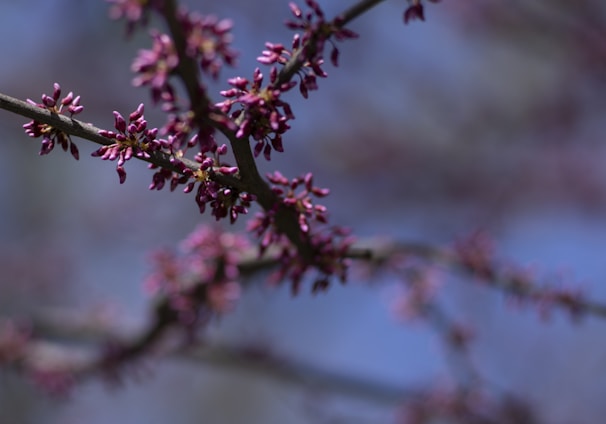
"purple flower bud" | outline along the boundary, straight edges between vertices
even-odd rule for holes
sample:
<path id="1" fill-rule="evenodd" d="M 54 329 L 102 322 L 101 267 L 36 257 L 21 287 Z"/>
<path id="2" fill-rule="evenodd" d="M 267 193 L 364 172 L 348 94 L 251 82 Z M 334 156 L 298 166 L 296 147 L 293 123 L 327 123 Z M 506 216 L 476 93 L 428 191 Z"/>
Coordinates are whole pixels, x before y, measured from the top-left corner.
<path id="1" fill-rule="evenodd" d="M 115 139 L 117 134 L 112 131 L 104 130 L 103 129 L 98 131 L 99 135 L 112 139 Z"/>
<path id="2" fill-rule="evenodd" d="M 214 162 L 212 158 L 207 157 L 202 161 L 201 165 L 201 169 L 206 170 L 210 168 L 214 165 Z"/>
<path id="3" fill-rule="evenodd" d="M 187 184 L 183 190 L 184 193 L 189 193 L 194 189 L 195 185 L 195 183 L 193 182 L 191 182 Z"/>
<path id="4" fill-rule="evenodd" d="M 51 138 L 45 137 L 44 137 L 41 144 L 41 149 L 39 153 L 40 156 L 45 155 L 49 153 L 53 150 L 55 144 L 53 140 Z"/>
<path id="5" fill-rule="evenodd" d="M 238 90 L 235 88 L 230 88 L 232 89 L 224 90 L 220 91 L 220 95 L 224 97 L 232 97 L 237 95 L 238 94 Z M 220 108 L 223 107 L 218 104 L 216 105 L 220 107 Z M 222 102 L 225 103 L 227 102 Z"/>
<path id="6" fill-rule="evenodd" d="M 300 84 L 299 85 L 299 90 L 302 96 L 306 99 L 308 98 L 308 90 L 307 85 L 304 80 L 301 80 Z"/>
<path id="7" fill-rule="evenodd" d="M 229 19 L 224 19 L 220 21 L 215 25 L 214 30 L 217 35 L 221 35 L 227 32 L 233 28 L 233 21 Z"/>
<path id="8" fill-rule="evenodd" d="M 324 197 L 330 194 L 330 189 L 326 188 L 320 188 L 314 187 L 310 190 L 315 196 L 320 197 Z"/>
<path id="9" fill-rule="evenodd" d="M 62 99 L 61 104 L 61 105 L 65 106 L 71 104 L 74 98 L 73 92 L 70 92 Z"/>
<path id="10" fill-rule="evenodd" d="M 299 48 L 300 46 L 301 39 L 299 34 L 298 33 L 293 36 L 292 47 L 292 49 L 293 51 Z"/>
<path id="11" fill-rule="evenodd" d="M 335 37 L 337 40 L 350 39 L 355 39 L 359 37 L 359 35 L 355 32 L 346 28 L 341 28 L 335 33 Z"/>
<path id="12" fill-rule="evenodd" d="M 316 221 L 317 221 L 320 223 L 324 224 L 328 223 L 328 221 L 327 217 L 323 214 L 316 214 L 315 217 Z"/>
<path id="13" fill-rule="evenodd" d="M 55 102 L 58 100 L 61 94 L 61 89 L 59 84 L 58 83 L 54 83 L 53 85 L 54 89 L 53 94 L 53 98 Z"/>
<path id="14" fill-rule="evenodd" d="M 249 119 L 245 119 L 247 120 L 244 120 L 240 126 L 240 127 L 236 133 L 236 137 L 238 138 L 242 138 L 249 133 L 251 125 L 251 121 Z"/>
<path id="15" fill-rule="evenodd" d="M 285 25 L 287 28 L 292 30 L 303 29 L 305 28 L 305 25 L 301 23 L 297 22 L 287 21 L 286 20 Z"/>
<path id="16" fill-rule="evenodd" d="M 236 174 L 238 172 L 238 168 L 236 167 L 231 167 L 221 166 L 223 167 L 219 167 L 218 171 L 221 173 L 225 174 L 230 175 Z"/>
<path id="17" fill-rule="evenodd" d="M 276 137 L 271 140 L 271 144 L 274 149 L 278 152 L 284 152 L 283 144 L 282 142 L 282 138 L 280 135 L 276 135 Z"/>
<path id="18" fill-rule="evenodd" d="M 115 146 L 109 148 L 105 156 L 103 157 L 107 156 L 107 159 L 111 161 L 113 161 L 117 158 L 118 158 L 120 152 L 116 145 Z"/>
<path id="19" fill-rule="evenodd" d="M 79 160 L 79 152 L 76 145 L 72 142 L 70 144 L 70 152 L 75 159 L 78 160 Z"/>
<path id="20" fill-rule="evenodd" d="M 222 145 L 217 147 L 217 154 L 220 155 L 224 155 L 226 154 L 228 149 L 226 144 L 222 144 Z"/>
<path id="21" fill-rule="evenodd" d="M 120 184 L 123 184 L 125 182 L 126 178 L 126 172 L 122 166 L 118 166 L 116 169 L 117 172 L 119 176 L 119 180 Z"/>
<path id="22" fill-rule="evenodd" d="M 266 42 L 265 44 L 266 48 L 267 48 L 271 51 L 279 54 L 283 52 L 285 48 L 283 47 L 285 46 L 280 43 L 276 43 L 276 44 L 270 42 Z"/>
<path id="23" fill-rule="evenodd" d="M 107 146 L 102 146 L 97 150 L 92 153 L 91 156 L 95 157 L 99 157 L 102 156 L 106 152 L 109 147 Z"/>
<path id="24" fill-rule="evenodd" d="M 134 112 L 132 112 L 129 116 L 129 122 L 131 122 L 137 120 L 143 116 L 144 110 L 144 105 L 145 104 L 141 103 Z"/>
<path id="25" fill-rule="evenodd" d="M 290 2 L 289 5 L 288 5 L 291 11 L 296 18 L 301 18 L 302 16 L 302 12 L 300 8 L 293 2 Z"/>
<path id="26" fill-rule="evenodd" d="M 278 71 L 276 67 L 275 66 L 270 69 L 270 82 L 274 83 L 276 80 L 278 75 Z"/>
<path id="27" fill-rule="evenodd" d="M 135 132 L 139 133 L 143 133 L 146 130 L 147 126 L 147 121 L 143 119 L 140 118 L 133 123 L 134 124 L 136 129 Z"/>
<path id="28" fill-rule="evenodd" d="M 309 231 L 309 225 L 306 218 L 304 214 L 300 214 L 298 219 L 299 225 L 300 228 L 303 233 L 308 233 Z"/>
<path id="29" fill-rule="evenodd" d="M 271 146 L 268 144 L 266 144 L 264 150 L 263 148 L 263 153 L 266 160 L 270 161 L 271 159 Z"/>
<path id="30" fill-rule="evenodd" d="M 51 108 L 55 106 L 56 105 L 56 101 L 51 97 L 46 95 L 47 94 L 43 94 L 42 97 L 42 101 L 45 106 L 49 108 Z"/>
<path id="31" fill-rule="evenodd" d="M 333 66 L 338 67 L 339 51 L 336 47 L 334 47 L 331 52 L 330 59 Z"/>
<path id="32" fill-rule="evenodd" d="M 263 55 L 265 56 L 259 56 L 255 59 L 260 63 L 261 63 L 265 65 L 270 65 L 274 63 L 276 63 L 277 59 L 276 56 L 272 55 L 266 55 L 268 56 Z"/>
<path id="33" fill-rule="evenodd" d="M 124 133 L 126 132 L 126 122 L 122 115 L 118 112 L 117 111 L 113 111 L 114 117 L 115 117 L 115 121 L 114 126 L 119 132 Z"/>
<path id="34" fill-rule="evenodd" d="M 253 151 L 254 157 L 258 157 L 258 156 L 261 152 L 263 150 L 264 144 L 262 141 L 259 141 L 255 146 Z"/>
<path id="35" fill-rule="evenodd" d="M 404 23 L 407 24 L 411 20 L 420 19 L 418 20 L 425 21 L 423 5 L 421 4 L 420 0 L 415 0 L 413 4 L 406 9 L 403 16 Z"/>
<path id="36" fill-rule="evenodd" d="M 260 86 L 260 83 L 261 85 L 263 79 L 263 75 L 260 70 L 259 68 L 255 68 L 254 72 L 253 73 L 253 83 Z"/>
<path id="37" fill-rule="evenodd" d="M 318 60 L 318 61 L 311 64 L 311 67 L 314 72 L 315 75 L 319 77 L 327 77 L 328 75 L 320 66 L 323 62 L 323 60 Z"/>
<path id="38" fill-rule="evenodd" d="M 120 166 L 121 165 L 126 161 L 130 160 L 132 158 L 133 154 L 133 150 L 132 146 L 128 146 L 124 151 L 123 155 L 120 156 L 121 163 L 119 162 Z"/>
<path id="39" fill-rule="evenodd" d="M 249 82 L 247 79 L 240 77 L 234 77 L 236 78 L 231 78 L 227 80 L 228 84 L 229 84 L 241 90 L 247 89 L 246 88 Z"/>
<path id="40" fill-rule="evenodd" d="M 75 115 L 80 113 L 83 111 L 84 107 L 80 105 L 78 106 L 74 106 L 73 104 L 68 107 L 68 111 L 73 115 Z"/>
<path id="41" fill-rule="evenodd" d="M 313 174 L 310 172 L 309 172 L 305 174 L 304 178 L 304 182 L 307 190 L 311 190 L 313 181 Z"/>

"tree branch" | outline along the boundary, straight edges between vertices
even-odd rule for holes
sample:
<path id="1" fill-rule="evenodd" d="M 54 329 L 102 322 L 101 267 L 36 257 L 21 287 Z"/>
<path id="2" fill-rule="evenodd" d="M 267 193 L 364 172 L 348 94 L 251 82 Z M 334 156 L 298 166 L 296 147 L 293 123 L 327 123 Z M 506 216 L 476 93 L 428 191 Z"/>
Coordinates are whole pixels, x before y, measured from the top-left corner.
<path id="1" fill-rule="evenodd" d="M 207 365 L 214 369 L 219 368 L 249 372 L 298 388 L 351 397 L 379 403 L 395 405 L 404 398 L 412 396 L 413 392 L 402 387 L 333 371 L 281 357 L 271 352 L 270 348 L 259 346 L 232 346 L 207 343 L 199 345 L 157 353 L 160 358 L 184 360 Z M 43 362 L 46 352 L 52 352 L 56 355 L 54 361 L 59 368 L 71 373 L 78 380 L 89 378 L 100 371 L 95 358 L 97 354 L 96 349 L 89 347 L 100 339 L 114 338 L 112 339 L 138 338 L 122 328 L 112 328 L 111 323 L 103 323 L 93 316 L 87 319 L 78 314 L 78 325 L 73 325 L 73 314 L 58 314 L 52 311 L 47 311 L 38 315 L 33 324 L 33 331 L 40 336 L 50 335 L 52 339 L 69 340 L 68 345 L 54 341 L 39 341 L 31 345 L 30 357 L 36 357 Z M 28 366 L 22 363 L 21 367 Z"/>
<path id="2" fill-rule="evenodd" d="M 315 40 L 312 38 L 294 54 L 279 72 L 275 85 L 279 86 L 291 80 L 298 71 L 304 66 L 304 61 L 300 57 L 311 47 L 313 50 Z M 375 6 L 384 1 L 385 0 L 362 0 L 357 3 L 336 17 L 332 22 L 337 28 L 341 28 Z"/>
<path id="3" fill-rule="evenodd" d="M 51 126 L 71 136 L 79 137 L 101 145 L 112 145 L 114 141 L 99 134 L 100 129 L 91 124 L 72 118 L 60 114 L 52 113 L 47 109 L 35 106 L 27 102 L 12 97 L 0 92 L 0 108 Z M 182 172 L 171 160 L 171 156 L 162 152 L 151 152 L 149 158 L 134 156 L 135 158 L 172 171 L 181 174 Z M 215 181 L 228 186 L 241 190 L 246 190 L 242 182 L 234 176 L 217 173 L 210 173 L 208 177 Z M 200 166 L 197 162 L 186 158 L 178 158 L 185 166 L 193 171 L 199 170 Z"/>

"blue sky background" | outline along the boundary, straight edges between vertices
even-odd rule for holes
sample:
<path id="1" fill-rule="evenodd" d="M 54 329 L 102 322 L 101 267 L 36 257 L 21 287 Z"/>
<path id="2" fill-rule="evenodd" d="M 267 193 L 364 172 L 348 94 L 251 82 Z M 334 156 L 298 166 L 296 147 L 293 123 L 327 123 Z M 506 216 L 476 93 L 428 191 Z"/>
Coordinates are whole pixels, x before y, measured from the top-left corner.
<path id="1" fill-rule="evenodd" d="M 286 152 L 259 166 L 266 172 L 279 169 L 290 178 L 312 169 L 318 184 L 333 189 L 327 201 L 333 222 L 349 226 L 361 237 L 384 236 L 444 245 L 481 227 L 493 235 L 504 259 L 536 270 L 538 277 L 581 286 L 597 299 L 605 299 L 603 249 L 606 239 L 602 111 L 598 90 L 603 88 L 589 66 L 571 59 L 575 46 L 522 21 L 510 27 L 507 14 L 490 29 L 483 28 L 467 9 L 488 7 L 472 1 L 465 9 L 449 2 L 427 6 L 427 23 L 401 24 L 405 2 L 388 0 L 351 25 L 362 39 L 341 44 L 341 68 L 326 67 L 330 77 L 306 100 L 290 95 L 296 119 L 285 143 Z M 83 311 L 106 307 L 135 327 L 144 320 L 148 304 L 141 283 L 148 270 L 147 253 L 158 247 L 175 245 L 200 223 L 213 220 L 199 215 L 192 197 L 178 193 L 146 191 L 152 176 L 143 163 L 127 163 L 128 181 L 120 186 L 113 165 L 88 156 L 96 148 L 80 140 L 81 159 L 77 162 L 59 150 L 46 157 L 38 157 L 39 142 L 25 137 L 20 126 L 27 121 L 0 111 L 0 134 L 5 151 L 0 157 L 0 249 L 4 257 L 0 267 L 0 309 L 3 314 L 24 314 L 45 307 L 73 307 Z M 315 366 L 405 388 L 448 380 L 449 372 L 437 336 L 423 324 L 401 324 L 389 312 L 390 286 L 353 282 L 345 287 L 335 286 L 326 295 L 290 297 L 288 289 L 270 290 L 261 285 L 247 291 L 237 311 L 211 326 L 211 339 L 233 345 L 267 345 L 277 354 Z M 149 364 L 153 375 L 142 383 L 129 382 L 125 388 L 112 392 L 99 383 L 88 383 L 65 404 L 44 399 L 11 376 L 0 373 L 0 410 L 12 409 L 17 421 L 53 424 L 124 422 L 293 423 L 317 422 L 318 415 L 371 422 L 391 416 L 394 405 L 368 405 L 307 389 L 285 386 L 261 375 L 213 369 L 206 365 L 175 361 Z M 598 376 L 606 360 L 602 321 L 590 318 L 575 326 L 559 314 L 545 324 L 533 310 L 510 307 L 502 295 L 458 279 L 447 279 L 443 297 L 450 313 L 473 326 L 477 339 L 471 351 L 478 368 L 497 387 L 524 395 L 550 423 L 593 422 L 605 412 L 601 400 L 606 390 Z M 129 114 L 141 101 L 149 103 L 148 93 L 131 87 L 130 62 L 137 49 L 148 47 L 145 33 L 125 42 L 122 24 L 109 21 L 103 1 L 27 0 L 0 6 L 0 91 L 15 97 L 38 99 L 43 92 L 51 93 L 53 81 L 81 96 L 85 110 L 80 119 L 111 128 L 114 110 Z M 251 76 L 264 41 L 289 43 L 291 35 L 281 24 L 289 14 L 286 1 L 240 2 L 232 0 L 189 5 L 234 20 L 235 46 L 241 53 L 239 70 L 226 70 L 222 77 Z M 527 13 L 566 31 L 579 31 L 574 16 L 566 13 L 559 1 L 552 8 Z M 330 1 L 324 9 L 331 16 L 346 7 L 350 1 Z M 162 115 L 148 106 L 145 116 L 161 125 Z"/>

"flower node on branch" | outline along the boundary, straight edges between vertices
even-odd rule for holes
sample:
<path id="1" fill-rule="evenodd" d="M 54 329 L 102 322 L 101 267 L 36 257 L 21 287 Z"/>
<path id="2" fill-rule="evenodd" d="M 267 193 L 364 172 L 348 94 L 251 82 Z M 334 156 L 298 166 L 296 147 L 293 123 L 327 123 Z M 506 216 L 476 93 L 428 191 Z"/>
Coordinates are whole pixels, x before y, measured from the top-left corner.
<path id="1" fill-rule="evenodd" d="M 176 51 L 171 38 L 167 34 L 163 34 L 157 31 L 151 31 L 152 43 L 152 48 L 148 50 L 144 49 L 140 50 L 137 56 L 131 66 L 131 70 L 138 74 L 132 81 L 133 85 L 137 87 L 142 86 L 150 86 L 153 100 L 156 104 L 161 100 L 168 102 L 174 98 L 174 88 L 167 82 L 170 75 L 178 65 L 179 61 Z"/>
<path id="2" fill-rule="evenodd" d="M 325 16 L 318 3 L 313 0 L 306 0 L 306 3 L 311 10 L 305 13 L 294 3 L 288 4 L 295 20 L 286 22 L 287 27 L 294 30 L 303 30 L 303 35 L 295 34 L 292 43 L 292 52 L 284 52 L 292 56 L 297 55 L 301 67 L 297 72 L 300 78 L 299 89 L 304 98 L 308 98 L 308 91 L 317 89 L 316 77 L 327 77 L 326 72 L 322 69 L 325 44 L 328 40 L 332 45 L 332 50 L 330 56 L 331 63 L 336 67 L 338 64 L 339 52 L 331 37 L 333 37 L 338 41 L 357 38 L 358 34 L 348 29 L 344 28 L 342 18 L 338 18 L 330 22 L 325 20 Z M 275 54 L 269 54 L 265 51 L 259 61 L 266 64 L 278 62 L 282 63 Z"/>
<path id="3" fill-rule="evenodd" d="M 349 230 L 339 227 L 328 227 L 327 207 L 313 203 L 312 196 L 321 198 L 329 195 L 329 190 L 313 186 L 313 177 L 311 173 L 289 180 L 278 171 L 266 176 L 274 184 L 272 190 L 284 200 L 271 210 L 259 213 L 249 222 L 248 229 L 259 238 L 260 253 L 262 254 L 271 246 L 278 248 L 280 252 L 279 256 L 280 268 L 272 277 L 272 281 L 277 283 L 287 278 L 293 282 L 293 293 L 297 293 L 304 275 L 310 268 L 315 267 L 319 274 L 312 288 L 314 292 L 327 289 L 330 277 L 336 277 L 342 282 L 346 281 L 349 262 L 346 255 L 354 240 L 349 235 Z M 276 212 L 281 207 L 287 208 L 296 212 L 301 237 L 309 240 L 313 253 L 313 257 L 309 259 L 303 258 L 276 226 Z M 317 224 L 314 228 L 313 223 Z"/>
<path id="4" fill-rule="evenodd" d="M 35 120 L 33 120 L 23 126 L 27 135 L 35 138 L 42 137 L 42 145 L 39 154 L 45 155 L 51 152 L 57 143 L 64 149 L 64 151 L 70 150 L 71 155 L 77 160 L 79 159 L 79 152 L 76 145 L 72 141 L 68 134 L 53 127 Z M 54 83 L 54 90 L 52 96 L 42 94 L 42 103 L 37 103 L 27 98 L 28 103 L 35 106 L 46 109 L 53 114 L 66 114 L 67 111 L 70 117 L 79 114 L 84 109 L 80 104 L 80 96 L 74 97 L 73 92 L 69 92 L 60 102 L 61 89 L 59 83 Z"/>
<path id="5" fill-rule="evenodd" d="M 235 137 L 242 138 L 251 137 L 258 142 L 253 150 L 256 158 L 262 151 L 266 159 L 270 161 L 272 148 L 279 152 L 283 152 L 282 136 L 290 127 L 287 122 L 294 118 L 290 105 L 286 102 L 280 99 L 281 94 L 291 89 L 296 83 L 290 82 L 275 86 L 271 85 L 265 88 L 260 87 L 263 81 L 263 75 L 257 67 L 253 75 L 253 80 L 251 84 L 247 79 L 239 77 L 229 79 L 228 83 L 234 88 L 227 90 L 221 91 L 221 95 L 229 99 L 215 105 L 224 113 L 228 114 L 236 103 L 241 107 L 229 115 L 239 126 Z M 275 82 L 275 71 L 272 75 Z"/>
<path id="6" fill-rule="evenodd" d="M 100 130 L 99 134 L 111 140 L 115 140 L 115 144 L 105 145 L 92 153 L 92 156 L 99 157 L 104 160 L 118 160 L 116 169 L 119 176 L 120 184 L 124 183 L 126 176 L 126 172 L 123 164 L 134 156 L 144 159 L 149 159 L 152 152 L 159 151 L 163 144 L 155 138 L 158 132 L 157 128 L 147 129 L 147 122 L 144 118 L 143 114 L 144 110 L 144 105 L 140 104 L 136 110 L 129 115 L 129 120 L 128 125 L 122 115 L 116 111 L 113 112 L 115 120 L 114 126 L 117 132 L 105 130 Z"/>
<path id="7" fill-rule="evenodd" d="M 212 179 L 212 176 L 218 173 L 225 175 L 234 175 L 238 172 L 238 168 L 222 165 L 219 159 L 219 156 L 227 154 L 227 146 L 224 144 L 213 150 L 213 157 L 199 153 L 196 155 L 195 160 L 200 163 L 200 169 L 194 173 L 195 181 L 188 183 L 183 192 L 192 192 L 197 182 L 198 186 L 195 200 L 199 207 L 200 213 L 204 213 L 207 204 L 211 206 L 212 215 L 218 220 L 229 216 L 231 224 L 235 222 L 240 214 L 247 214 L 252 201 L 256 200 L 254 195 L 231 188 L 220 184 Z"/>
<path id="8" fill-rule="evenodd" d="M 251 248 L 250 244 L 245 237 L 204 226 L 200 226 L 182 242 L 180 253 L 164 250 L 156 252 L 152 257 L 154 272 L 146 279 L 146 287 L 152 293 L 169 298 L 171 307 L 177 314 L 179 323 L 189 325 L 198 322 L 201 315 L 209 312 L 222 313 L 230 311 L 239 297 L 240 292 L 238 264 L 243 254 Z"/>
<path id="9" fill-rule="evenodd" d="M 186 36 L 186 52 L 188 56 L 197 60 L 201 69 L 216 80 L 223 65 L 235 66 L 238 53 L 230 47 L 233 37 L 230 32 L 233 26 L 232 20 L 226 19 L 220 20 L 212 15 L 205 16 L 197 13 L 187 13 L 184 9 L 179 16 L 179 21 Z"/>

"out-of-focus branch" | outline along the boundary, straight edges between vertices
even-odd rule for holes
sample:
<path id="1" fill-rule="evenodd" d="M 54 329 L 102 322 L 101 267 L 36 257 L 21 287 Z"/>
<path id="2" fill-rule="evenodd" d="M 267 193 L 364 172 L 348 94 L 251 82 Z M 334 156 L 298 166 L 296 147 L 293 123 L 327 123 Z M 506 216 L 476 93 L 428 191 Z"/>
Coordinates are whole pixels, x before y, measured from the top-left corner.
<path id="1" fill-rule="evenodd" d="M 193 361 L 214 368 L 255 373 L 263 377 L 304 390 L 312 390 L 317 393 L 350 397 L 393 406 L 412 395 L 412 391 L 398 386 L 337 372 L 280 357 L 272 353 L 269 348 L 257 347 L 219 345 L 209 342 L 198 346 L 155 352 L 155 356 L 159 358 Z M 88 317 L 76 314 L 57 313 L 57 311 L 47 311 L 40 314 L 32 323 L 33 332 L 42 337 L 47 335 L 56 340 L 69 340 L 68 345 L 55 341 L 38 341 L 30 345 L 29 358 L 35 358 L 38 365 L 54 366 L 71 374 L 75 379 L 83 379 L 99 372 L 97 361 L 98 352 L 91 346 L 109 338 L 118 340 L 137 339 L 142 336 L 118 328 L 110 321 L 101 320 L 94 316 Z M 78 316 L 77 325 L 73 323 L 73 316 Z"/>
<path id="2" fill-rule="evenodd" d="M 259 372 L 281 382 L 387 403 L 395 403 L 411 394 L 405 389 L 343 375 L 278 357 L 262 347 L 230 347 L 222 346 L 170 343 L 170 334 L 183 335 L 183 325 L 169 298 L 159 298 L 146 327 L 141 330 L 116 329 L 113 322 L 100 320 L 98 316 L 92 316 L 93 322 L 88 323 L 86 316 L 79 319 L 59 314 L 43 314 L 33 319 L 30 329 L 22 338 L 17 333 L 0 344 L 0 359 L 25 373 L 37 372 L 62 373 L 77 381 L 96 375 L 128 376 L 128 370 L 142 359 L 152 357 L 174 357 L 200 361 L 211 365 Z M 485 284 L 533 301 L 542 300 L 550 290 L 527 282 L 523 285 L 515 278 L 509 278 L 500 271 L 497 262 L 471 261 L 468 253 L 460 249 L 442 248 L 415 243 L 383 243 L 368 241 L 349 251 L 350 257 L 380 269 L 389 267 L 391 262 L 414 258 L 462 272 L 481 281 Z M 455 355 L 453 367 L 461 367 L 462 389 L 483 383 L 471 363 L 467 362 L 466 341 L 463 334 L 460 338 L 452 320 L 431 301 L 421 309 L 422 316 L 435 326 Z M 578 314 L 606 316 L 606 306 L 583 298 L 560 298 L 552 296 L 553 306 Z M 268 251 L 263 258 L 257 258 L 252 251 L 245 254 L 238 266 L 242 278 L 278 264 L 278 252 Z M 200 306 L 206 303 L 210 283 L 201 282 L 188 290 L 186 297 Z M 2 359 L 2 343 L 7 343 L 6 353 L 15 352 L 19 357 Z M 104 350 L 99 351 L 99 346 L 106 346 Z"/>
<path id="3" fill-rule="evenodd" d="M 261 349 L 237 348 L 226 346 L 209 346 L 189 350 L 177 355 L 190 360 L 203 362 L 213 366 L 220 366 L 229 369 L 238 369 L 258 373 L 263 376 L 267 376 L 277 381 L 301 388 L 311 390 L 315 393 L 333 394 L 358 398 L 374 402 L 396 405 L 404 399 L 412 395 L 412 391 L 399 386 L 324 369 L 315 366 L 278 357 Z"/>
<path id="4" fill-rule="evenodd" d="M 382 245 L 365 247 L 355 247 L 349 250 L 349 257 L 360 260 L 379 267 L 395 255 L 401 255 L 423 259 L 464 275 L 487 286 L 494 288 L 527 301 L 547 303 L 551 306 L 567 311 L 574 317 L 589 315 L 606 318 L 606 304 L 591 300 L 581 294 L 569 289 L 563 289 L 545 285 L 532 280 L 514 267 L 506 266 L 491 256 L 489 252 L 482 252 L 480 247 L 474 246 L 462 246 L 451 248 L 447 248 L 420 243 L 383 243 Z"/>

